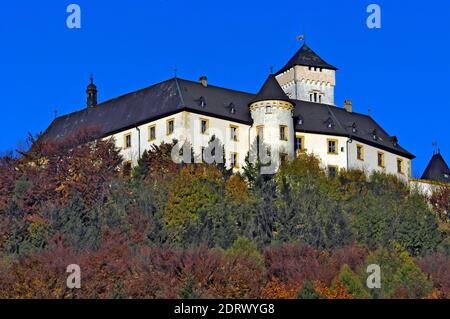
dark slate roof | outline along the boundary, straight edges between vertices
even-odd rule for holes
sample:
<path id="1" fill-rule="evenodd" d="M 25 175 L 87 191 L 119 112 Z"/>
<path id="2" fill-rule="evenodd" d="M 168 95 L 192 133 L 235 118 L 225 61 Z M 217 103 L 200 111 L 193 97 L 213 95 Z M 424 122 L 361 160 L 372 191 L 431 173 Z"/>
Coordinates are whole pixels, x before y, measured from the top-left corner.
<path id="1" fill-rule="evenodd" d="M 254 98 L 253 94 L 226 89 L 210 85 L 206 87 L 196 82 L 173 78 L 146 88 L 102 103 L 92 108 L 87 108 L 55 119 L 43 135 L 44 140 L 63 138 L 78 130 L 95 128 L 100 138 L 127 129 L 143 124 L 147 122 L 185 110 L 190 110 L 243 123 L 252 123 L 247 104 Z"/>
<path id="2" fill-rule="evenodd" d="M 319 56 L 310 48 L 305 44 L 304 44 L 288 62 L 283 68 L 276 73 L 277 75 L 290 69 L 296 65 L 316 67 L 327 69 L 336 70 L 338 69 L 325 61 Z"/>
<path id="3" fill-rule="evenodd" d="M 425 170 L 421 178 L 422 179 L 441 182 L 445 182 L 450 183 L 450 170 L 444 159 L 439 152 L 434 154 L 428 165 Z"/>
<path id="4" fill-rule="evenodd" d="M 293 103 L 285 93 L 279 84 L 275 77 L 275 75 L 271 74 L 267 79 L 260 90 L 256 95 L 253 101 L 251 102 L 255 102 L 267 100 L 276 100 L 287 101 Z"/>
<path id="5" fill-rule="evenodd" d="M 128 129 L 183 111 L 189 111 L 250 125 L 254 122 L 251 118 L 248 105 L 253 101 L 257 100 L 258 95 L 223 88 L 211 85 L 205 87 L 197 82 L 174 78 L 143 89 L 99 104 L 95 107 L 88 108 L 56 118 L 42 136 L 44 140 L 60 139 L 75 133 L 81 129 L 95 128 L 99 138 L 107 136 Z M 294 116 L 296 122 L 295 131 L 346 136 L 409 158 L 415 157 L 399 145 L 393 143 L 393 137 L 389 136 L 370 116 L 357 113 L 350 113 L 341 108 L 333 106 L 296 100 L 289 100 L 284 93 L 283 99 L 295 104 Z M 270 76 L 268 82 L 269 99 L 281 98 L 280 93 L 275 87 Z M 302 119 L 301 125 L 297 119 Z M 372 138 L 375 132 L 376 139 Z"/>
<path id="6" fill-rule="evenodd" d="M 395 136 L 391 136 L 370 116 L 354 112 L 348 112 L 343 108 L 329 105 L 310 102 L 294 100 L 296 107 L 294 113 L 296 131 L 316 133 L 328 135 L 349 136 L 356 141 L 360 141 L 373 146 L 388 150 L 392 152 L 410 159 L 415 158 L 415 156 L 399 145 Z"/>

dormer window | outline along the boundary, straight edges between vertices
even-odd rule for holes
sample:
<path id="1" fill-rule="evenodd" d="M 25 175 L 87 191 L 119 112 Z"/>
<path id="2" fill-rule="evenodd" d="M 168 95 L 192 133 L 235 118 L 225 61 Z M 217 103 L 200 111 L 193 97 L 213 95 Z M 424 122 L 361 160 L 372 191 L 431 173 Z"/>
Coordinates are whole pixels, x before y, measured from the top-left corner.
<path id="1" fill-rule="evenodd" d="M 357 133 L 357 128 L 356 123 L 353 123 L 352 126 L 352 133 L 355 133 L 353 134 Z"/>
<path id="2" fill-rule="evenodd" d="M 372 132 L 373 141 L 374 139 L 376 141 L 378 138 L 377 134 L 377 130 L 375 128 Z"/>
<path id="3" fill-rule="evenodd" d="M 301 117 L 298 117 L 297 122 L 298 125 L 303 125 L 304 122 L 303 117 L 299 116 Z"/>
<path id="4" fill-rule="evenodd" d="M 325 121 L 325 125 L 326 123 L 327 128 L 331 129 L 334 128 L 334 123 L 332 119 L 330 118 L 329 118 Z"/>
<path id="5" fill-rule="evenodd" d="M 231 114 L 235 114 L 236 112 L 236 108 L 234 104 L 235 103 L 230 103 L 229 108 Z"/>
<path id="6" fill-rule="evenodd" d="M 397 147 L 398 145 L 398 139 L 395 135 L 392 139 L 392 143 L 394 147 Z"/>
<path id="7" fill-rule="evenodd" d="M 206 107 L 206 100 L 202 95 L 198 101 L 199 101 L 199 106 L 203 108 Z"/>

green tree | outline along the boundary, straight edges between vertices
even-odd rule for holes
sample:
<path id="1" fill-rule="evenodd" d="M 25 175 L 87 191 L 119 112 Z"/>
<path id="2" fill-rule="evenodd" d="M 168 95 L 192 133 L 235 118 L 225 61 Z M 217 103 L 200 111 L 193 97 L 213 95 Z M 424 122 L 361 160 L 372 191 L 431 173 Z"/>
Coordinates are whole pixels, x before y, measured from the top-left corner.
<path id="1" fill-rule="evenodd" d="M 334 179 L 328 179 L 324 171 L 320 168 L 318 159 L 312 155 L 304 155 L 283 166 L 276 176 L 278 200 L 278 213 L 276 221 L 277 239 L 283 242 L 291 242 L 298 241 L 306 243 L 318 248 L 330 248 L 344 245 L 350 242 L 352 238 L 350 230 L 344 217 L 341 203 L 339 199 L 338 188 Z"/>
<path id="2" fill-rule="evenodd" d="M 320 299 L 320 295 L 315 291 L 313 283 L 310 281 L 305 281 L 304 285 L 303 283 L 303 287 L 300 291 L 298 295 L 298 299 Z"/>
<path id="3" fill-rule="evenodd" d="M 421 270 L 415 263 L 411 256 L 397 244 L 393 244 L 393 248 L 391 252 L 384 248 L 380 248 L 368 256 L 362 268 L 359 272 L 359 275 L 363 284 L 366 280 L 368 275 L 366 272 L 367 266 L 373 264 L 379 265 L 381 270 L 381 289 L 371 289 L 365 288 L 369 295 L 373 298 L 387 299 L 390 298 L 423 298 L 427 296 L 431 293 L 433 286 L 432 282 Z"/>
<path id="4" fill-rule="evenodd" d="M 347 290 L 351 295 L 358 299 L 364 299 L 370 297 L 366 290 L 359 276 L 351 270 L 351 268 L 345 263 L 342 267 L 340 272 L 338 276 L 338 280 Z"/>

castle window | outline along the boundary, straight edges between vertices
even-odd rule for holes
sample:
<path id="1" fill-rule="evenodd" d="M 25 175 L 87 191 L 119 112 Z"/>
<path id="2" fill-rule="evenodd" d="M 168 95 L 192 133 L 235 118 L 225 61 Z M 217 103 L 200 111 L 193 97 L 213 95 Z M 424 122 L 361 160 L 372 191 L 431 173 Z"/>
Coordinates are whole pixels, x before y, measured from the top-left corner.
<path id="1" fill-rule="evenodd" d="M 379 167 L 384 168 L 385 166 L 385 156 L 383 152 L 378 152 L 377 160 L 378 164 Z"/>
<path id="2" fill-rule="evenodd" d="M 171 120 L 167 120 L 166 129 L 166 134 L 169 135 L 173 134 L 174 130 L 174 119 L 169 119 Z"/>
<path id="3" fill-rule="evenodd" d="M 314 94 L 314 102 L 317 102 L 318 98 L 318 94 L 316 91 Z"/>
<path id="4" fill-rule="evenodd" d="M 150 142 L 155 140 L 156 138 L 156 125 L 151 125 L 153 126 L 149 126 L 148 131 L 148 141 Z"/>
<path id="5" fill-rule="evenodd" d="M 231 167 L 234 168 L 239 168 L 238 159 L 238 153 L 231 153 Z"/>
<path id="6" fill-rule="evenodd" d="M 322 103 L 322 95 L 319 95 L 319 103 Z"/>
<path id="7" fill-rule="evenodd" d="M 296 135 L 295 144 L 295 149 L 296 153 L 300 153 L 304 152 L 305 148 L 304 141 L 304 136 Z"/>
<path id="8" fill-rule="evenodd" d="M 330 165 L 329 167 L 328 165 L 328 176 L 332 178 L 338 177 L 337 176 L 338 172 L 338 168 L 339 167 L 335 166 Z"/>
<path id="9" fill-rule="evenodd" d="M 397 160 L 397 173 L 402 174 L 404 173 L 404 170 L 403 159 L 399 158 Z"/>
<path id="10" fill-rule="evenodd" d="M 338 153 L 338 140 L 336 139 L 327 139 L 327 153 L 331 155 L 337 155 Z"/>
<path id="11" fill-rule="evenodd" d="M 313 102 L 313 95 L 314 94 L 310 93 L 310 102 Z"/>
<path id="12" fill-rule="evenodd" d="M 201 134 L 208 134 L 209 121 L 206 119 L 201 119 Z"/>
<path id="13" fill-rule="evenodd" d="M 288 131 L 287 133 L 288 129 L 287 126 L 283 125 L 280 125 L 280 140 L 285 141 L 289 140 L 288 139 Z"/>
<path id="14" fill-rule="evenodd" d="M 230 125 L 230 136 L 231 140 L 237 142 L 238 140 L 238 127 L 236 126 Z"/>
<path id="15" fill-rule="evenodd" d="M 266 114 L 271 114 L 272 112 L 272 107 L 270 106 L 266 106 Z"/>
<path id="16" fill-rule="evenodd" d="M 131 133 L 124 135 L 124 148 L 126 149 L 131 148 L 132 144 L 131 135 Z"/>
<path id="17" fill-rule="evenodd" d="M 258 126 L 257 127 L 257 135 L 262 141 L 264 134 L 264 126 L 262 125 Z"/>
<path id="18" fill-rule="evenodd" d="M 357 147 L 357 159 L 361 161 L 364 161 L 364 146 L 360 144 L 358 144 Z"/>

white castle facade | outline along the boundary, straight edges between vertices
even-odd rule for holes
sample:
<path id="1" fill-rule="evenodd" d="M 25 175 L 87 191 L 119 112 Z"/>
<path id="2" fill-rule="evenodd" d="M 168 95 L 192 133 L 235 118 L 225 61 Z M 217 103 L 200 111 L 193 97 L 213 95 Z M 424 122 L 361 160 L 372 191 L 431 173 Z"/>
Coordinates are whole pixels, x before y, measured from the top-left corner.
<path id="1" fill-rule="evenodd" d="M 337 69 L 323 60 L 305 44 L 279 72 L 270 75 L 259 92 L 254 94 L 213 86 L 203 77 L 197 82 L 175 78 L 97 105 L 97 87 L 91 82 L 87 90 L 88 108 L 56 119 L 43 135 L 50 139 L 61 138 L 83 127 L 94 126 L 99 128 L 99 137 L 114 140 L 129 165 L 135 165 L 145 150 L 163 142 L 170 143 L 174 140 L 191 145 L 198 161 L 202 161 L 202 154 L 213 136 L 223 144 L 227 166 L 239 171 L 243 169 L 245 158 L 258 137 L 268 147 L 275 171 L 282 161 L 291 159 L 302 153 L 315 154 L 320 158 L 323 166 L 332 176 L 342 169 L 362 169 L 368 172 L 378 171 L 395 175 L 407 182 L 411 176 L 413 155 L 400 146 L 396 137 L 390 135 L 369 116 L 353 112 L 351 102 L 347 100 L 344 108 L 334 105 L 334 93 Z"/>

